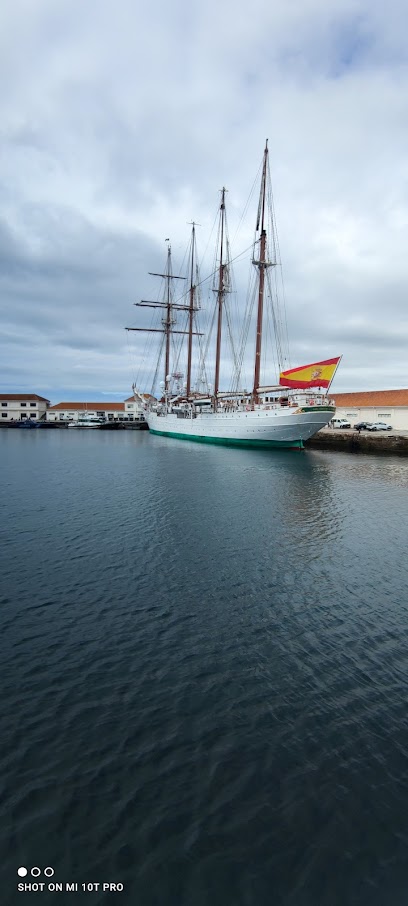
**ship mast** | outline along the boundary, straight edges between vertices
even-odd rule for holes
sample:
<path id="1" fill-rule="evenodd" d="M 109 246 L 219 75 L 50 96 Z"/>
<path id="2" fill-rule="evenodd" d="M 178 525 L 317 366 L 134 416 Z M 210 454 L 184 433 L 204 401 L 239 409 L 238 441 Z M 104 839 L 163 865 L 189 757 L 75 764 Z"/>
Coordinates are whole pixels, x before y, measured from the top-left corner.
<path id="1" fill-rule="evenodd" d="M 165 273 L 161 273 L 149 272 L 150 275 L 164 278 L 165 282 L 165 298 L 163 302 L 152 300 L 143 300 L 134 304 L 139 307 L 165 308 L 162 320 L 162 328 L 126 327 L 127 331 L 159 332 L 165 334 L 165 368 L 164 377 L 165 393 L 169 393 L 170 373 L 170 339 L 172 334 L 189 334 L 194 335 L 191 323 L 189 331 L 178 330 L 174 330 L 175 319 L 172 314 L 174 310 L 187 311 L 191 312 L 191 298 L 188 306 L 182 304 L 174 303 L 172 295 L 172 280 L 183 280 L 186 278 L 173 275 L 171 261 L 171 246 L 169 240 L 165 240 L 168 242 L 167 260 L 166 263 Z"/>
<path id="2" fill-rule="evenodd" d="M 226 266 L 223 259 L 224 245 L 225 221 L 225 186 L 221 191 L 220 218 L 220 250 L 219 273 L 217 296 L 218 317 L 217 322 L 217 332 L 216 351 L 215 368 L 214 391 L 214 397 L 216 402 L 219 388 L 220 361 L 221 351 L 222 314 L 225 291 L 224 273 Z"/>
<path id="3" fill-rule="evenodd" d="M 192 352 L 193 323 L 195 308 L 194 304 L 195 300 L 195 294 L 196 288 L 194 280 L 195 258 L 195 244 L 196 240 L 195 235 L 195 223 L 192 222 L 191 255 L 190 282 L 189 299 L 189 304 L 188 309 L 189 313 L 188 322 L 188 347 L 187 370 L 186 393 L 187 399 L 189 398 L 191 390 L 191 380 Z"/>
<path id="4" fill-rule="evenodd" d="M 259 250 L 259 260 L 253 260 L 253 264 L 259 268 L 258 306 L 257 313 L 256 342 L 255 356 L 254 379 L 252 394 L 252 400 L 254 403 L 259 401 L 258 392 L 260 380 L 262 337 L 264 294 L 265 274 L 266 268 L 271 265 L 266 259 L 266 244 L 265 211 L 268 159 L 268 140 L 266 140 L 263 163 L 260 195 L 256 228 L 257 233 L 260 229 Z"/>
<path id="5" fill-rule="evenodd" d="M 166 278 L 166 311 L 163 319 L 163 323 L 165 335 L 165 367 L 164 378 L 165 390 L 167 393 L 170 368 L 170 342 L 171 328 L 174 321 L 172 317 L 171 290 L 172 271 L 171 258 L 171 246 L 169 241 L 168 247 L 165 280 Z"/>

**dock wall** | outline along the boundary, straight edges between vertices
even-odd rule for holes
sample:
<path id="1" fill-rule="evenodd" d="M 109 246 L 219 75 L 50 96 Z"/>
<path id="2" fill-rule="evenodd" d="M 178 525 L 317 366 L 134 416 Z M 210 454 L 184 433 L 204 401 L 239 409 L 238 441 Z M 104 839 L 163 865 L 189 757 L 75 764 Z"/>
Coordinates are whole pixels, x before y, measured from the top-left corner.
<path id="1" fill-rule="evenodd" d="M 359 433 L 352 429 L 342 431 L 325 428 L 320 431 L 304 444 L 306 448 L 315 448 L 357 453 L 375 453 L 408 455 L 408 433 L 402 434 L 395 432 L 363 432 Z"/>

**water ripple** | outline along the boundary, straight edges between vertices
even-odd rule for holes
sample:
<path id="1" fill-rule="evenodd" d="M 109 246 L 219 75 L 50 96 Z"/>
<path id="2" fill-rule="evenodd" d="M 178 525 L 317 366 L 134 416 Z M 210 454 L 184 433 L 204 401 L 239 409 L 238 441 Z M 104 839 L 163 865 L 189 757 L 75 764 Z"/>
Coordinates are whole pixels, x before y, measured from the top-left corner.
<path id="1" fill-rule="evenodd" d="M 64 432 L 0 432 L 0 453 L 3 466 L 1 632 L 2 693 L 0 766 L 4 782 L 2 809 L 2 851 L 8 902 L 17 904 L 16 865 L 55 865 L 57 880 L 118 880 L 126 884 L 120 902 L 144 906 L 222 906 L 246 904 L 397 906 L 405 902 L 408 787 L 408 719 L 406 705 L 408 614 L 406 555 L 408 471 L 404 460 L 311 452 L 301 456 L 202 447 L 128 432 L 102 436 Z M 20 477 L 29 467 L 36 480 L 22 493 Z M 94 903 L 108 902 L 102 893 L 91 895 Z"/>

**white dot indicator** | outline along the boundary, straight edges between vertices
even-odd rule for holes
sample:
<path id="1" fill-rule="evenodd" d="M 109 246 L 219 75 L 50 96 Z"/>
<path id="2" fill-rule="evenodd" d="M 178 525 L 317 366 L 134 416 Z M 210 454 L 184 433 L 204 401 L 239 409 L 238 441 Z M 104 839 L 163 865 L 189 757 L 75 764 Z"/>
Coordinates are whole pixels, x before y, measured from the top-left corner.
<path id="1" fill-rule="evenodd" d="M 25 867 L 19 867 L 17 871 L 17 873 L 20 877 L 24 877 L 27 875 L 28 871 Z"/>
<path id="2" fill-rule="evenodd" d="M 46 867 L 44 870 L 44 872 L 45 876 L 50 877 L 52 877 L 54 874 L 54 869 L 51 867 Z"/>
<path id="3" fill-rule="evenodd" d="M 31 870 L 31 875 L 34 877 L 38 877 L 40 874 L 41 876 L 41 869 L 37 867 L 32 867 Z"/>

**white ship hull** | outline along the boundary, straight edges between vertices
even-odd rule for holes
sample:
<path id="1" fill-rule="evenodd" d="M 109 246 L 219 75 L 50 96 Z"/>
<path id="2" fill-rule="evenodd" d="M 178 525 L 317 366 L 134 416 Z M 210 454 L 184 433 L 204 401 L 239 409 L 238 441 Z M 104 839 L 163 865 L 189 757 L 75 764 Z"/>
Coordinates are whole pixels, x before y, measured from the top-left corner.
<path id="1" fill-rule="evenodd" d="M 201 412 L 187 416 L 175 413 L 162 414 L 152 411 L 146 413 L 146 418 L 150 431 L 156 434 L 211 443 L 265 447 L 302 448 L 303 442 L 311 437 L 329 422 L 335 411 L 333 406 L 322 406 L 303 410 L 290 408 L 267 409 L 261 408 L 250 411 L 236 411 L 231 413 L 217 412 Z"/>

